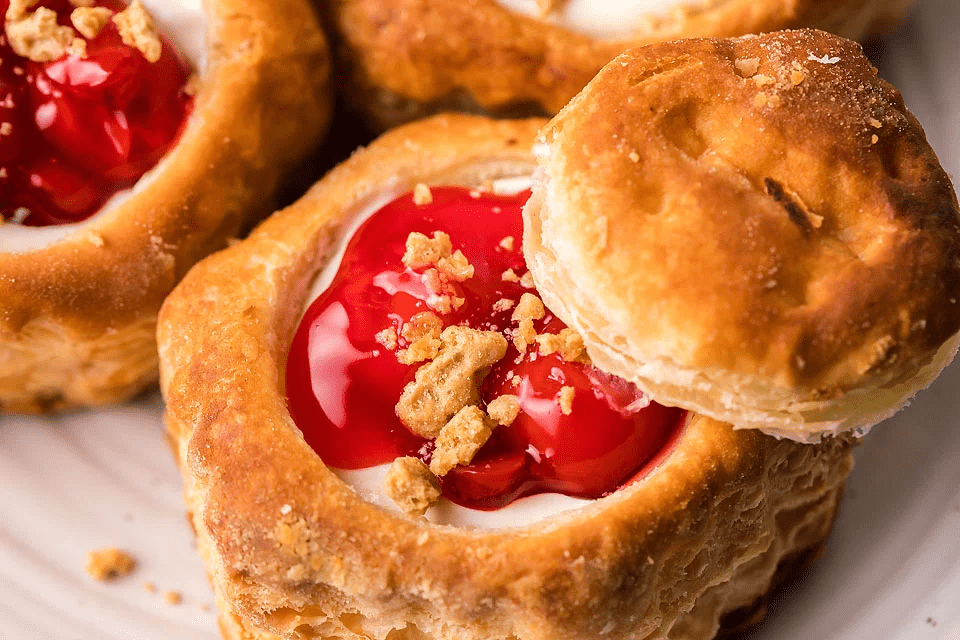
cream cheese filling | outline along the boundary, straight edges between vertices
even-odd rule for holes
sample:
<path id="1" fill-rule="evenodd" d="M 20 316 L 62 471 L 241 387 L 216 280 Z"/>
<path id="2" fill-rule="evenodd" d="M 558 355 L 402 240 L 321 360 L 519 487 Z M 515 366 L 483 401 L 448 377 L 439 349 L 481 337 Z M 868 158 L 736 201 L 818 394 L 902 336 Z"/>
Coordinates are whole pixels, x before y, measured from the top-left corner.
<path id="1" fill-rule="evenodd" d="M 520 499 L 503 508 L 493 511 L 481 511 L 460 506 L 443 498 L 427 511 L 427 521 L 437 524 L 488 529 L 501 529 L 525 526 L 557 514 L 579 508 L 594 501 L 557 494 L 538 494 Z M 303 313 L 312 302 L 330 286 L 338 270 L 348 243 L 362 223 L 377 211 L 403 193 L 411 189 L 413 185 L 403 185 L 385 189 L 380 193 L 360 203 L 346 215 L 333 248 L 333 255 L 312 284 Z M 402 512 L 383 491 L 383 482 L 389 463 L 364 469 L 350 470 L 330 469 L 341 479 L 367 501 L 398 513 Z M 510 194 L 529 188 L 532 182 L 528 175 L 495 180 L 494 192 Z"/>
<path id="2" fill-rule="evenodd" d="M 176 46 L 181 55 L 202 75 L 206 67 L 206 45 L 208 22 L 202 0 L 140 0 L 155 20 L 159 31 Z M 8 222 L 0 225 L 0 253 L 24 253 L 42 249 L 58 242 L 101 219 L 132 195 L 143 190 L 165 166 L 166 158 L 152 169 L 143 175 L 132 188 L 118 192 L 95 214 L 77 223 L 41 227 L 27 226 Z"/>
<path id="3" fill-rule="evenodd" d="M 498 4 L 517 13 L 542 20 L 569 30 L 603 40 L 626 39 L 640 31 L 644 30 L 650 20 L 666 18 L 679 11 L 699 8 L 709 4 L 711 0 L 557 0 L 548 12 L 541 10 L 542 0 L 495 0 Z"/>

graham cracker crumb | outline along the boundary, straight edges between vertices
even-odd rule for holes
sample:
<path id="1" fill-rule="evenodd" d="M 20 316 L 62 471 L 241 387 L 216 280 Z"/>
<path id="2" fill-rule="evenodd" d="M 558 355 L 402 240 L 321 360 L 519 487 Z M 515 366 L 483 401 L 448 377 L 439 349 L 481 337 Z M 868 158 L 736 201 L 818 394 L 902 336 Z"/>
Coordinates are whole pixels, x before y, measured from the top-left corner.
<path id="1" fill-rule="evenodd" d="M 442 321 L 436 314 L 429 312 L 420 312 L 412 316 L 408 322 L 404 323 L 401 329 L 401 335 L 407 342 L 414 342 L 425 337 L 439 338 L 443 325 Z"/>
<path id="2" fill-rule="evenodd" d="M 20 14 L 19 7 L 16 12 L 12 2 L 7 11 L 6 32 L 8 42 L 15 53 L 36 62 L 49 62 L 62 57 L 75 37 L 73 29 L 68 26 L 62 26 L 57 23 L 57 14 L 44 6 L 29 14 Z M 11 12 L 21 18 L 11 18 Z M 33 6 L 30 2 L 26 7 Z"/>
<path id="3" fill-rule="evenodd" d="M 397 352 L 397 358 L 399 362 L 406 365 L 410 365 L 432 359 L 438 355 L 440 347 L 440 341 L 425 338 L 413 343 L 407 348 Z"/>
<path id="4" fill-rule="evenodd" d="M 539 353 L 542 355 L 548 355 L 554 353 L 558 353 L 564 360 L 571 361 L 581 361 L 585 356 L 585 348 L 583 339 L 578 332 L 570 328 L 565 328 L 557 334 L 551 334 L 547 333 L 536 336 L 536 340 L 539 346 Z"/>
<path id="5" fill-rule="evenodd" d="M 440 259 L 451 255 L 452 247 L 449 235 L 441 231 L 434 231 L 432 239 L 419 232 L 411 232 L 406 239 L 405 252 L 402 258 L 402 263 L 409 268 L 414 269 L 425 267 L 437 264 Z"/>
<path id="6" fill-rule="evenodd" d="M 525 288 L 531 289 L 535 287 L 535 285 L 532 274 L 529 270 L 521 276 L 519 281 L 521 285 Z"/>
<path id="7" fill-rule="evenodd" d="M 748 78 L 753 77 L 759 70 L 760 62 L 759 58 L 749 58 L 745 59 L 737 59 L 734 63 L 735 67 L 743 78 Z"/>
<path id="8" fill-rule="evenodd" d="M 397 414 L 405 425 L 414 433 L 424 438 L 435 438 L 447 421 L 465 406 L 478 404 L 480 384 L 492 365 L 504 357 L 507 346 L 506 340 L 499 332 L 478 330 L 460 326 L 449 326 L 441 334 L 441 347 L 436 359 L 418 368 L 414 380 L 406 385 L 397 404 Z"/>
<path id="9" fill-rule="evenodd" d="M 156 62 L 161 57 L 162 45 L 152 17 L 143 6 L 140 0 L 134 0 L 127 8 L 113 16 L 112 20 L 116 26 L 124 44 L 138 49 L 150 63 Z"/>
<path id="10" fill-rule="evenodd" d="M 505 282 L 519 282 L 520 280 L 519 275 L 518 277 L 512 268 L 503 272 L 501 276 L 501 280 Z"/>
<path id="11" fill-rule="evenodd" d="M 142 584 L 144 591 L 150 594 L 154 594 L 157 589 L 155 585 L 151 582 L 147 581 Z"/>
<path id="12" fill-rule="evenodd" d="M 496 398 L 487 404 L 487 412 L 491 419 L 500 425 L 505 426 L 509 426 L 515 420 L 518 415 L 520 410 L 519 399 L 516 395 L 505 394 Z"/>
<path id="13" fill-rule="evenodd" d="M 431 204 L 433 201 L 432 193 L 428 185 L 421 183 L 415 185 L 413 196 L 414 205 L 421 206 Z"/>
<path id="14" fill-rule="evenodd" d="M 521 381 L 521 377 L 520 376 L 515 374 L 511 377 L 510 381 L 514 386 L 518 386 L 519 385 Z"/>
<path id="15" fill-rule="evenodd" d="M 83 59 L 87 57 L 87 42 L 80 38 L 74 38 L 66 48 L 66 52 L 68 55 Z"/>
<path id="16" fill-rule="evenodd" d="M 387 495 L 408 515 L 416 517 L 423 516 L 429 507 L 439 499 L 441 492 L 436 477 L 422 461 L 414 457 L 402 457 L 394 460 L 388 470 L 384 480 L 384 489 Z"/>
<path id="17" fill-rule="evenodd" d="M 87 39 L 91 39 L 95 38 L 109 21 L 113 11 L 105 7 L 81 7 L 73 10 L 70 16 L 71 22 L 79 33 Z"/>
<path id="18" fill-rule="evenodd" d="M 450 256 L 441 258 L 437 263 L 437 268 L 451 279 L 457 282 L 462 282 L 473 277 L 475 271 L 473 265 L 471 265 L 463 253 L 458 249 Z"/>
<path id="19" fill-rule="evenodd" d="M 882 128 L 882 122 L 876 119 L 871 117 L 868 121 L 868 124 L 872 127 L 878 129 Z"/>
<path id="20" fill-rule="evenodd" d="M 521 298 L 511 317 L 512 321 L 518 322 L 518 327 L 513 336 L 513 344 L 521 354 L 525 352 L 527 347 L 536 340 L 536 332 L 532 321 L 542 319 L 545 314 L 545 308 L 538 297 L 529 293 L 524 293 Z"/>
<path id="21" fill-rule="evenodd" d="M 436 268 L 429 268 L 422 273 L 422 280 L 427 290 L 429 295 L 426 301 L 427 305 L 434 310 L 444 314 L 448 314 L 455 308 L 459 308 L 463 303 L 463 299 L 455 296 L 456 291 Z"/>
<path id="22" fill-rule="evenodd" d="M 794 69 L 791 73 L 790 80 L 793 85 L 796 86 L 800 84 L 804 81 L 806 76 L 803 72 L 798 69 Z"/>
<path id="23" fill-rule="evenodd" d="M 775 79 L 769 76 L 760 74 L 752 77 L 754 82 L 758 87 L 762 87 L 772 85 L 776 83 Z"/>
<path id="24" fill-rule="evenodd" d="M 478 406 L 466 406 L 456 413 L 442 428 L 435 441 L 435 447 L 429 469 L 440 478 L 456 466 L 469 464 L 477 452 L 488 440 L 495 425 L 490 422 L 484 412 Z"/>
<path id="25" fill-rule="evenodd" d="M 564 415 L 570 415 L 573 401 L 576 392 L 574 387 L 570 386 L 563 386 L 560 390 L 558 398 L 558 403 L 560 407 L 561 411 Z"/>
<path id="26" fill-rule="evenodd" d="M 3 122 L 0 126 L 0 136 L 6 136 L 11 134 L 13 130 L 13 125 L 9 122 Z"/>
<path id="27" fill-rule="evenodd" d="M 178 605 L 182 603 L 183 598 L 181 593 L 172 590 L 164 591 L 163 597 L 165 602 L 170 605 Z"/>
<path id="28" fill-rule="evenodd" d="M 94 232 L 90 231 L 85 234 L 85 238 L 92 244 L 96 247 L 101 248 L 105 246 L 105 242 L 103 238 L 98 234 Z"/>
<path id="29" fill-rule="evenodd" d="M 100 581 L 110 581 L 127 575 L 133 571 L 136 565 L 135 560 L 128 552 L 112 547 L 87 552 L 85 571 L 91 577 Z"/>
<path id="30" fill-rule="evenodd" d="M 515 303 L 514 301 L 506 298 L 501 298 L 493 303 L 492 307 L 495 312 L 501 312 L 506 311 L 514 307 Z"/>
<path id="31" fill-rule="evenodd" d="M 26 17 L 29 9 L 36 5 L 39 0 L 11 0 L 8 6 L 5 16 L 5 21 L 17 21 Z"/>
<path id="32" fill-rule="evenodd" d="M 398 360 L 403 364 L 412 364 L 434 358 L 438 355 L 441 345 L 440 337 L 442 328 L 442 322 L 439 317 L 430 312 L 420 312 L 412 317 L 410 321 L 406 322 L 401 329 L 401 335 L 408 343 L 408 347 L 397 353 Z"/>
<path id="33" fill-rule="evenodd" d="M 533 344 L 536 339 L 537 334 L 532 320 L 528 318 L 523 318 L 518 324 L 518 328 L 513 332 L 512 341 L 516 349 L 523 355 L 529 345 Z"/>
<path id="34" fill-rule="evenodd" d="M 879 141 L 879 137 L 875 134 L 874 133 L 871 137 L 871 144 L 875 144 Z"/>
<path id="35" fill-rule="evenodd" d="M 375 334 L 375 340 L 380 344 L 389 350 L 392 351 L 396 350 L 398 343 L 397 333 L 395 328 L 391 326 Z"/>
<path id="36" fill-rule="evenodd" d="M 631 151 L 628 157 L 632 162 L 637 163 L 638 163 L 640 159 L 640 155 L 635 151 Z"/>
<path id="37" fill-rule="evenodd" d="M 533 321 L 529 318 L 525 318 L 518 323 L 516 330 L 513 333 L 513 345 L 521 354 L 526 353 L 527 349 L 537 338 L 537 330 L 533 328 Z"/>
<path id="38" fill-rule="evenodd" d="M 499 247 L 507 251 L 513 251 L 515 244 L 515 240 L 513 236 L 505 236 L 499 243 Z"/>
<path id="39" fill-rule="evenodd" d="M 515 323 L 524 319 L 539 320 L 545 316 L 545 308 L 541 300 L 536 295 L 529 293 L 523 293 L 511 317 Z"/>

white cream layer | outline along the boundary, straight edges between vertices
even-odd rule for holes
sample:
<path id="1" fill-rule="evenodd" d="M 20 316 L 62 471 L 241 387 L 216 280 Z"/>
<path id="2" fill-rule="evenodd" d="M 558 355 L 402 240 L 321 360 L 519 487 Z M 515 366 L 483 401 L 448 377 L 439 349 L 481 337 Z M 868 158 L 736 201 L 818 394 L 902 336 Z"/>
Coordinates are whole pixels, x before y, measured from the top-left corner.
<path id="1" fill-rule="evenodd" d="M 428 511 L 427 520 L 436 524 L 493 529 L 501 529 L 528 525 L 550 516 L 580 507 L 593 501 L 556 494 L 539 494 L 518 500 L 504 508 L 494 511 L 483 511 L 466 508 L 443 499 Z M 378 195 L 368 199 L 347 214 L 334 248 L 333 256 L 317 277 L 310 291 L 304 310 L 322 293 L 327 289 L 334 278 L 344 255 L 346 246 L 360 225 L 378 210 L 412 187 L 408 186 L 388 186 Z M 361 470 L 333 470 L 344 482 L 352 487 L 366 500 L 389 510 L 400 511 L 383 490 L 383 480 L 389 465 L 386 464 Z M 525 176 L 498 180 L 494 185 L 494 192 L 506 194 L 516 193 L 530 187 L 531 179 Z"/>
<path id="2" fill-rule="evenodd" d="M 160 32 L 175 45 L 184 58 L 202 75 L 206 65 L 206 42 L 208 22 L 201 0 L 141 0 L 156 21 Z M 41 249 L 56 243 L 104 216 L 134 193 L 141 191 L 164 166 L 163 160 L 157 166 L 142 176 L 133 188 L 119 192 L 113 196 L 103 208 L 91 217 L 77 223 L 42 227 L 27 226 L 10 223 L 0 224 L 0 253 L 24 253 Z"/>
<path id="3" fill-rule="evenodd" d="M 646 20 L 666 17 L 679 9 L 694 8 L 707 4 L 710 0 L 558 0 L 554 9 L 544 16 L 538 5 L 538 0 L 495 0 L 502 6 L 518 13 L 560 26 L 575 32 L 605 40 L 625 39 L 636 33 Z"/>

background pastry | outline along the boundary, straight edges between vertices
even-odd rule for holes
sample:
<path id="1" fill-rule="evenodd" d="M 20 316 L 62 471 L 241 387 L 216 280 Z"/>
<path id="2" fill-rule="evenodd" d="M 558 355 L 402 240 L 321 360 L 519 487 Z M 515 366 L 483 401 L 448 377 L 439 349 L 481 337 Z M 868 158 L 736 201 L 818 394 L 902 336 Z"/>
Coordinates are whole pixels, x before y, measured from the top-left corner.
<path id="1" fill-rule="evenodd" d="M 20 82 L 5 103 L 6 129 L 19 136 L 34 118 L 39 125 L 14 158 L 4 158 L 3 212 L 8 221 L 0 230 L 0 407 L 5 411 L 35 411 L 67 406 L 103 404 L 128 397 L 156 380 L 155 315 L 163 299 L 190 266 L 267 211 L 273 191 L 286 171 L 316 145 L 330 116 L 329 61 L 325 41 L 311 6 L 298 0 L 267 3 L 227 0 L 206 3 L 134 3 L 129 7 L 111 0 L 92 7 L 75 7 L 68 2 L 6 4 L 6 34 L 13 50 L 4 55 L 5 80 Z M 172 112 L 151 102 L 169 72 L 152 79 L 153 65 L 183 66 L 187 79 L 169 89 L 162 99 L 179 101 L 181 119 L 168 123 L 166 141 L 155 141 L 156 119 Z M 55 165 L 44 174 L 30 164 L 41 145 L 53 146 L 36 161 L 53 156 Z M 112 105 L 106 110 L 96 101 L 102 97 Z M 174 46 L 187 62 L 175 61 Z"/>
<path id="2" fill-rule="evenodd" d="M 799 27 L 818 27 L 858 40 L 892 28 L 912 4 L 912 0 L 699 0 L 591 2 L 587 0 L 536 1 L 530 0 L 335 0 L 325 5 L 336 42 L 351 105 L 367 115 L 372 125 L 381 130 L 421 116 L 446 110 L 490 113 L 501 116 L 552 115 L 564 105 L 612 58 L 631 46 L 686 37 L 732 36 Z"/>

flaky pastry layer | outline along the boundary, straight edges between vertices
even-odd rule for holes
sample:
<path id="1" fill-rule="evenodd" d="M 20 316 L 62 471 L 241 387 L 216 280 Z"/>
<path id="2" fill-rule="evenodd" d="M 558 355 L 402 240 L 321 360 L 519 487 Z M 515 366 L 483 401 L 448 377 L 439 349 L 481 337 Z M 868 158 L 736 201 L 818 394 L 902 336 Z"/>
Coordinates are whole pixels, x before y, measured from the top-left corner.
<path id="1" fill-rule="evenodd" d="M 960 323 L 960 212 L 951 182 L 896 89 L 883 81 L 855 43 L 809 29 L 733 39 L 693 40 L 639 47 L 617 58 L 543 131 L 539 148 L 539 183 L 525 211 L 525 253 L 544 302 L 583 335 L 592 358 L 598 365 L 633 381 L 660 402 L 699 411 L 720 420 L 802 440 L 869 425 L 884 419 L 931 381 L 956 353 Z"/>
<path id="2" fill-rule="evenodd" d="M 164 298 L 192 265 L 270 210 L 272 193 L 283 175 L 317 143 L 329 120 L 332 104 L 329 85 L 330 57 L 317 17 L 308 0 L 213 0 L 205 3 L 208 28 L 206 60 L 193 112 L 180 140 L 153 173 L 121 204 L 54 245 L 25 253 L 0 253 L 0 411 L 32 412 L 64 407 L 98 405 L 125 399 L 157 379 L 156 315 Z"/>
<path id="3" fill-rule="evenodd" d="M 821 542 L 830 526 L 842 482 L 850 467 L 850 440 L 832 438 L 812 447 L 732 428 L 699 415 L 690 418 L 673 452 L 647 477 L 583 508 L 514 529 L 491 531 L 435 525 L 366 502 L 327 468 L 303 438 L 286 409 L 283 384 L 286 354 L 313 278 L 328 259 L 345 216 L 384 192 L 401 193 L 418 183 L 480 186 L 487 180 L 531 173 L 531 143 L 543 120 L 499 121 L 451 114 L 393 130 L 337 168 L 295 204 L 269 218 L 247 240 L 198 264 L 168 299 L 160 314 L 161 387 L 167 404 L 167 421 L 186 485 L 185 498 L 221 611 L 221 625 L 227 638 L 323 638 L 536 640 L 662 638 L 677 624 L 690 631 L 685 640 L 706 640 L 714 635 L 721 613 L 750 604 L 765 591 L 780 558 Z"/>
<path id="4" fill-rule="evenodd" d="M 912 4 L 913 0 L 708 0 L 644 21 L 627 41 L 601 40 L 510 11 L 493 0 L 333 0 L 324 5 L 338 42 L 346 84 L 352 95 L 352 104 L 381 129 L 445 110 L 483 112 L 506 116 L 555 114 L 608 62 L 627 48 L 639 45 L 686 37 L 723 37 L 801 27 L 817 27 L 857 40 L 892 28 Z"/>

